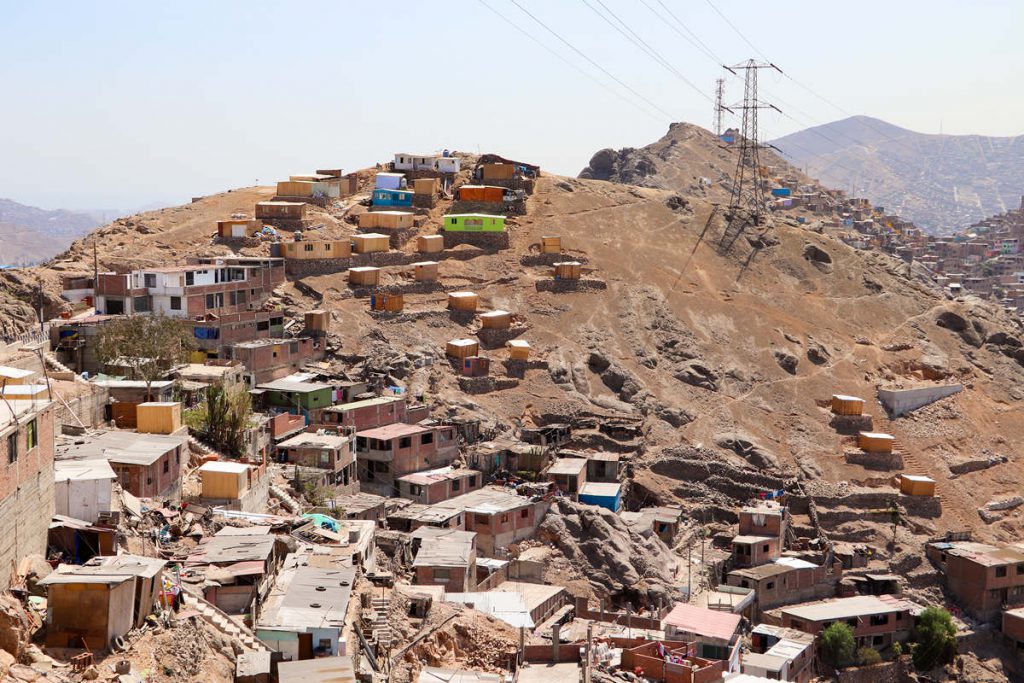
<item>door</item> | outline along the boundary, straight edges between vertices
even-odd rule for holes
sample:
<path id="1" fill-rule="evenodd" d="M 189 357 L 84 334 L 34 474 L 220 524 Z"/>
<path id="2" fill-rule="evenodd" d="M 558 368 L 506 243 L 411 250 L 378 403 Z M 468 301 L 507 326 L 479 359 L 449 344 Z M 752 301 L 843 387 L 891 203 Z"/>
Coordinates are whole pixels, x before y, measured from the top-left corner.
<path id="1" fill-rule="evenodd" d="M 313 659 L 312 633 L 298 633 L 298 659 L 302 660 Z"/>

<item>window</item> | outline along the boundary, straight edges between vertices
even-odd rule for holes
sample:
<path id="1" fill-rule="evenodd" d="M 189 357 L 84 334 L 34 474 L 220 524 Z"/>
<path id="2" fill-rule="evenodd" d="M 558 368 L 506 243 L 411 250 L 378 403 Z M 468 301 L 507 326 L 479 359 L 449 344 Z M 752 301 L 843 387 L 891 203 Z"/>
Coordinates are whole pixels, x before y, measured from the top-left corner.
<path id="1" fill-rule="evenodd" d="M 469 487 L 473 488 L 477 486 L 477 478 L 474 474 L 473 476 L 469 477 Z"/>
<path id="2" fill-rule="evenodd" d="M 421 444 L 425 445 L 433 443 L 434 437 L 434 432 L 427 432 L 421 436 Z"/>
<path id="3" fill-rule="evenodd" d="M 799 620 L 794 619 L 790 621 L 790 626 L 794 629 L 799 630 L 803 630 L 804 626 L 803 622 Z"/>
<path id="4" fill-rule="evenodd" d="M 185 274 L 185 282 L 186 286 L 191 286 L 195 284 L 194 271 L 187 271 Z"/>
<path id="5" fill-rule="evenodd" d="M 1020 575 L 1024 574 L 1024 564 L 1018 564 L 1016 567 L 1016 572 L 1019 576 Z"/>
<path id="6" fill-rule="evenodd" d="M 896 619 L 896 621 L 901 621 L 903 618 L 903 613 L 901 612 L 897 612 L 895 617 Z"/>
<path id="7" fill-rule="evenodd" d="M 875 626 L 883 626 L 888 623 L 888 619 L 887 615 L 883 614 L 873 615 L 870 618 L 870 625 Z"/>
<path id="8" fill-rule="evenodd" d="M 135 312 L 147 312 L 151 311 L 150 297 L 146 296 L 140 296 L 133 299 L 133 307 Z"/>
<path id="9" fill-rule="evenodd" d="M 256 324 L 257 331 L 268 331 L 270 326 L 268 321 L 258 321 Z"/>
<path id="10" fill-rule="evenodd" d="M 149 288 L 156 287 L 156 274 L 144 274 L 144 287 Z"/>
<path id="11" fill-rule="evenodd" d="M 521 519 L 525 519 L 529 517 L 529 508 L 524 508 L 520 510 L 520 517 Z"/>
<path id="12" fill-rule="evenodd" d="M 770 590 L 774 589 L 775 585 L 775 583 L 773 582 L 767 582 L 766 587 L 767 590 Z"/>
<path id="13" fill-rule="evenodd" d="M 459 491 L 461 487 L 461 481 L 458 479 L 454 479 L 452 482 L 452 490 L 455 491 Z"/>
<path id="14" fill-rule="evenodd" d="M 476 514 L 474 517 L 474 525 L 487 526 L 489 523 L 489 516 L 482 514 Z"/>
<path id="15" fill-rule="evenodd" d="M 769 548 L 770 548 L 769 544 L 764 544 L 763 547 L 763 552 L 769 552 Z"/>
<path id="16" fill-rule="evenodd" d="M 413 496 L 418 496 L 422 494 L 422 486 L 415 484 L 410 484 L 409 489 L 409 494 Z"/>
<path id="17" fill-rule="evenodd" d="M 314 249 L 314 245 L 309 243 L 308 243 L 304 245 L 304 251 L 307 252 L 312 252 Z"/>
<path id="18" fill-rule="evenodd" d="M 7 444 L 8 460 L 9 464 L 16 462 L 18 457 L 18 432 L 16 431 L 7 437 Z"/>
<path id="19" fill-rule="evenodd" d="M 37 420 L 34 419 L 26 424 L 26 452 L 30 451 L 38 445 L 38 427 Z"/>
<path id="20" fill-rule="evenodd" d="M 181 301 L 181 297 L 173 296 L 170 299 L 170 309 L 173 310 L 180 311 L 182 308 Z"/>
<path id="21" fill-rule="evenodd" d="M 995 574 L 996 577 L 1007 577 L 1007 570 L 1006 566 L 996 567 Z"/>
<path id="22" fill-rule="evenodd" d="M 163 473 L 166 473 L 165 474 L 169 472 L 169 460 L 164 460 L 163 463 Z"/>
<path id="23" fill-rule="evenodd" d="M 411 437 L 401 437 L 399 440 L 399 449 L 403 449 L 411 447 Z"/>
<path id="24" fill-rule="evenodd" d="M 214 308 L 215 299 L 213 294 L 207 294 L 206 296 L 205 305 L 207 309 Z"/>
<path id="25" fill-rule="evenodd" d="M 448 581 L 450 578 L 450 570 L 447 568 L 434 568 L 434 577 L 435 581 Z"/>
<path id="26" fill-rule="evenodd" d="M 872 639 L 872 646 L 880 646 L 884 645 L 884 636 L 879 635 L 875 635 Z"/>

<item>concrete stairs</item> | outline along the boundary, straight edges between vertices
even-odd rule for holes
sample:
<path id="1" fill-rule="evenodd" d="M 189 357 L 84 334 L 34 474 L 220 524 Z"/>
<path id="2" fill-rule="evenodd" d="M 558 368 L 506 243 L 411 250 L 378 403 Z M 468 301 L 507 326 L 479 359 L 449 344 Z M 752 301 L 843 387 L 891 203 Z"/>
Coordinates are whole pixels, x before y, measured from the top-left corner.
<path id="1" fill-rule="evenodd" d="M 47 351 L 43 353 L 44 362 L 53 370 L 57 372 L 76 374 L 69 368 L 58 360 L 52 352 Z"/>
<path id="2" fill-rule="evenodd" d="M 285 490 L 276 484 L 271 484 L 269 487 L 270 494 L 279 500 L 285 508 L 297 515 L 302 514 L 303 506 Z"/>
<path id="3" fill-rule="evenodd" d="M 371 603 L 374 613 L 371 629 L 374 641 L 377 643 L 377 649 L 378 653 L 384 652 L 390 648 L 392 643 L 392 630 L 388 621 L 388 617 L 390 606 L 389 600 L 382 598 L 373 598 Z"/>
<path id="4" fill-rule="evenodd" d="M 185 591 L 183 595 L 183 601 L 185 608 L 194 610 L 200 614 L 204 620 L 226 636 L 239 642 L 245 650 L 270 652 L 270 648 L 257 638 L 252 631 L 207 601 Z"/>

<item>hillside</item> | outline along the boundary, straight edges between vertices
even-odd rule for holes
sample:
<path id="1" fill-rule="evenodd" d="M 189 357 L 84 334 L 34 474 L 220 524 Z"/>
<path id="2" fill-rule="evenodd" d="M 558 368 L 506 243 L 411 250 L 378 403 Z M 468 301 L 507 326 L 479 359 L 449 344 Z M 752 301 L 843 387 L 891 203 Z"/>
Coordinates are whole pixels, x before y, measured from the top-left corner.
<path id="1" fill-rule="evenodd" d="M 885 546 L 889 517 L 877 515 L 877 498 L 888 496 L 890 475 L 847 462 L 841 454 L 848 441 L 829 427 L 829 413 L 819 405 L 836 391 L 865 397 L 880 429 L 894 433 L 907 456 L 907 469 L 937 477 L 943 505 L 941 517 L 913 517 L 905 533 L 926 536 L 947 529 L 974 527 L 981 538 L 1007 540 L 1018 537 L 1024 525 L 1015 513 L 982 521 L 977 506 L 1018 495 L 1024 476 L 1016 457 L 1024 445 L 1021 332 L 1004 314 L 975 300 L 947 301 L 922 273 L 880 254 L 856 251 L 781 217 L 756 251 L 746 239 L 724 254 L 715 246 L 724 226 L 697 190 L 681 203 L 676 190 L 544 175 L 528 202 L 528 215 L 510 220 L 511 247 L 498 252 L 462 246 L 441 255 L 441 290 L 406 294 L 404 314 L 387 318 L 370 315 L 367 299 L 353 295 L 344 272 L 306 277 L 282 286 L 278 296 L 289 316 L 318 305 L 332 311 L 331 346 L 342 357 L 430 399 L 437 414 L 473 415 L 498 432 L 525 422 L 571 421 L 579 427 L 581 442 L 624 451 L 633 463 L 632 501 L 680 502 L 709 520 L 729 521 L 732 507 L 763 486 L 793 487 L 830 506 L 813 518 L 800 512 L 796 521 L 838 539 Z M 122 219 L 98 231 L 101 267 L 123 269 L 151 263 L 180 263 L 189 255 L 230 251 L 213 240 L 214 221 L 272 194 L 270 188 L 247 188 L 206 197 L 192 204 Z M 519 375 L 510 375 L 497 360 L 491 366 L 505 388 L 465 389 L 442 353 L 446 340 L 474 335 L 477 323 L 445 311 L 445 292 L 459 289 L 479 292 L 482 308 L 503 308 L 523 317 L 521 338 L 529 341 L 538 360 Z M 878 385 L 916 386 L 924 375 L 964 383 L 965 391 L 911 417 L 887 421 L 873 399 Z M 549 292 L 550 270 L 530 251 L 543 234 L 561 234 L 566 255 L 580 260 L 593 287 L 573 292 Z M 717 161 L 700 128 L 675 126 L 672 132 L 689 136 L 665 147 L 690 167 L 667 178 L 648 173 L 645 183 L 670 187 L 688 173 L 709 178 Z M 81 240 L 46 267 L 23 272 L 21 286 L 39 276 L 50 293 L 60 273 L 91 270 L 91 249 Z M 344 220 L 361 194 L 335 208 L 315 212 L 317 234 L 350 235 L 356 228 Z M 643 440 L 629 446 L 584 425 L 629 424 Z M 407 283 L 406 266 L 387 266 L 383 284 Z M 443 205 L 423 215 L 422 233 L 434 233 Z M 706 158 L 684 151 L 707 146 Z M 413 241 L 402 248 L 415 261 Z M 248 247 L 244 253 L 266 253 L 265 247 Z M 499 360 L 504 351 L 484 348 Z"/>
<path id="2" fill-rule="evenodd" d="M 926 134 L 910 131 L 870 117 L 857 116 L 791 134 L 772 141 L 798 165 L 827 185 L 854 192 L 934 233 L 947 233 L 1019 205 L 1024 191 L 1024 138 Z"/>
<path id="3" fill-rule="evenodd" d="M 44 262 L 63 250 L 75 239 L 102 223 L 92 214 L 62 210 L 46 210 L 20 204 L 11 200 L 0 198 L 0 265 L 24 265 Z"/>

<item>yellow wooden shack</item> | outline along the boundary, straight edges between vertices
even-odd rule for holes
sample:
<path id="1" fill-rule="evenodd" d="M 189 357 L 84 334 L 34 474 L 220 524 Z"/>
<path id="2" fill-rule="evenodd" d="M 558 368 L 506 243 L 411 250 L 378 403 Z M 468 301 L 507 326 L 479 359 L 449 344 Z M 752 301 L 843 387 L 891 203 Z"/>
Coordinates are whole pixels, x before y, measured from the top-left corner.
<path id="1" fill-rule="evenodd" d="M 478 306 L 479 298 L 477 294 L 469 291 L 459 291 L 457 292 L 452 292 L 448 294 L 448 308 L 458 311 L 465 312 L 475 312 Z"/>
<path id="2" fill-rule="evenodd" d="M 353 285 L 362 286 L 375 286 L 379 284 L 380 280 L 380 268 L 365 266 L 367 267 L 355 267 L 349 269 L 349 283 Z"/>
<path id="3" fill-rule="evenodd" d="M 560 262 L 554 264 L 554 275 L 555 279 L 564 280 L 579 280 L 581 277 L 581 270 L 582 266 L 579 262 L 571 261 L 569 262 Z"/>
<path id="4" fill-rule="evenodd" d="M 181 402 L 147 402 L 136 405 L 136 428 L 139 433 L 162 434 L 166 435 L 174 433 L 182 428 L 181 415 Z"/>
<path id="5" fill-rule="evenodd" d="M 365 233 L 361 234 L 353 235 L 351 239 L 353 246 L 355 252 L 361 254 L 387 252 L 390 248 L 390 241 L 388 236 L 380 233 Z"/>
<path id="6" fill-rule="evenodd" d="M 410 229 L 414 227 L 414 214 L 411 212 L 399 211 L 377 211 L 373 212 L 366 212 L 359 215 L 359 225 L 360 229 L 387 229 L 391 230 Z"/>
<path id="7" fill-rule="evenodd" d="M 437 193 L 439 188 L 439 178 L 418 178 L 413 181 L 414 194 L 421 195 L 432 195 Z"/>
<path id="8" fill-rule="evenodd" d="M 529 359 L 530 351 L 530 346 L 528 342 L 524 340 L 511 340 L 505 343 L 509 351 L 509 356 L 511 360 L 516 360 L 525 361 Z"/>
<path id="9" fill-rule="evenodd" d="M 914 496 L 925 496 L 930 497 L 936 495 L 936 481 L 926 476 L 902 474 L 900 477 L 900 491 L 904 494 Z"/>
<path id="10" fill-rule="evenodd" d="M 554 254 L 561 253 L 561 236 L 542 236 L 541 241 L 541 253 L 548 254 Z"/>
<path id="11" fill-rule="evenodd" d="M 442 235 L 422 235 L 417 238 L 417 251 L 420 253 L 438 253 L 444 250 L 444 239 Z"/>
<path id="12" fill-rule="evenodd" d="M 484 180 L 505 180 L 512 179 L 515 175 L 515 167 L 513 164 L 493 163 L 482 164 L 481 175 Z"/>
<path id="13" fill-rule="evenodd" d="M 479 341 L 472 339 L 465 338 L 450 340 L 446 346 L 446 355 L 461 360 L 473 356 L 479 355 Z"/>
<path id="14" fill-rule="evenodd" d="M 414 270 L 414 279 L 417 281 L 425 281 L 432 282 L 438 280 L 439 274 L 439 263 L 434 261 L 425 261 L 421 262 L 417 262 L 413 264 Z"/>
<path id="15" fill-rule="evenodd" d="M 831 396 L 831 410 L 835 415 L 853 416 L 862 415 L 865 403 L 863 399 L 857 397 L 838 394 Z"/>
<path id="16" fill-rule="evenodd" d="M 511 313 L 500 309 L 479 314 L 483 329 L 508 329 L 511 325 Z"/>
<path id="17" fill-rule="evenodd" d="M 217 231 L 220 238 L 245 238 L 253 235 L 260 230 L 262 226 L 262 222 L 258 220 L 245 218 L 246 219 L 226 219 L 217 221 Z"/>
<path id="18" fill-rule="evenodd" d="M 349 258 L 352 252 L 351 241 L 347 238 L 328 240 L 304 240 L 282 243 L 282 254 L 284 258 L 291 260 L 303 260 Z"/>
<path id="19" fill-rule="evenodd" d="M 879 432 L 859 432 L 858 437 L 858 447 L 867 452 L 876 453 L 892 453 L 894 448 L 895 438 L 891 435 Z"/>
<path id="20" fill-rule="evenodd" d="M 319 309 L 304 312 L 304 323 L 305 329 L 318 332 L 325 332 L 329 329 L 330 315 L 328 311 Z"/>
<path id="21" fill-rule="evenodd" d="M 370 309 L 374 311 L 401 312 L 404 308 L 404 296 L 400 293 L 384 293 L 378 292 L 370 296 Z"/>
<path id="22" fill-rule="evenodd" d="M 265 220 L 301 220 L 305 217 L 305 213 L 307 204 L 303 202 L 275 201 L 262 201 L 255 204 L 255 218 Z"/>
<path id="23" fill-rule="evenodd" d="M 201 494 L 203 498 L 222 500 L 239 500 L 248 490 L 249 475 L 250 465 L 236 462 L 220 461 L 212 461 L 204 464 L 198 470 L 201 480 Z"/>

